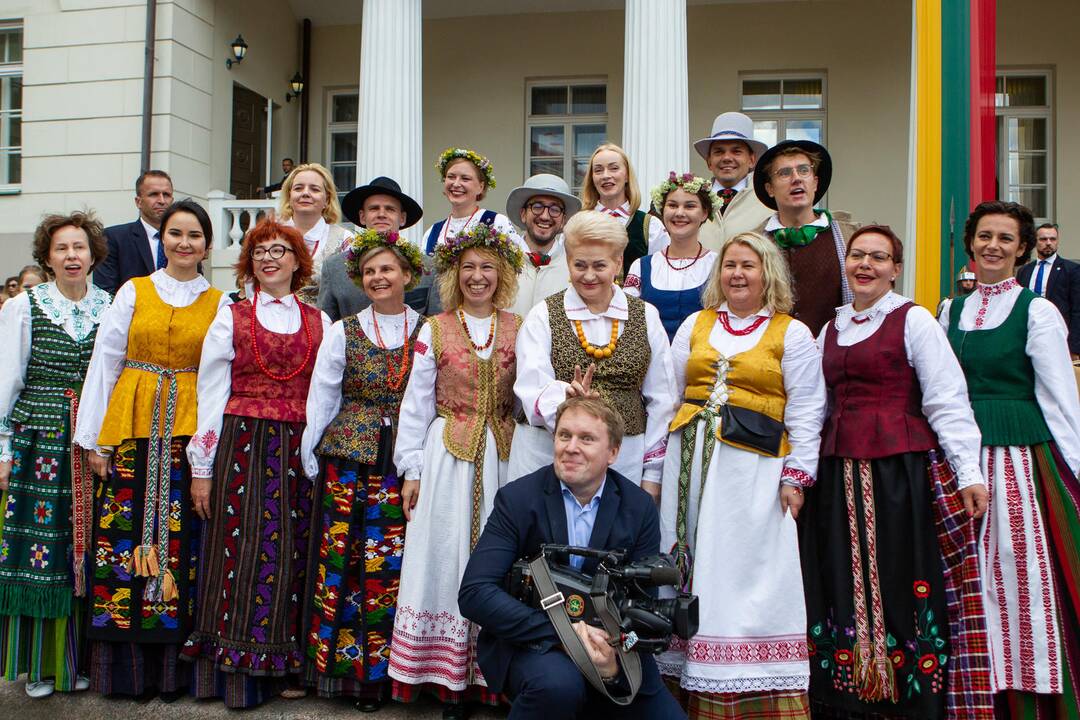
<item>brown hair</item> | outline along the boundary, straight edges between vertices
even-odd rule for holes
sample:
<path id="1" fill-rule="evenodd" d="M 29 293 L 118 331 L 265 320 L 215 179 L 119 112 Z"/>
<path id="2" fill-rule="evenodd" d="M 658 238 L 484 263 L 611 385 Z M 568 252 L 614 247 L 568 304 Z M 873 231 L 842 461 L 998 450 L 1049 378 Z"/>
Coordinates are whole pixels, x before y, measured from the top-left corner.
<path id="1" fill-rule="evenodd" d="M 497 269 L 498 284 L 492 299 L 492 303 L 496 309 L 505 309 L 513 303 L 518 289 L 517 275 L 510 263 L 495 251 L 489 248 L 473 247 L 462 251 L 451 266 L 437 277 L 439 295 L 444 309 L 449 311 L 461 307 L 464 301 L 463 293 L 460 288 L 460 264 L 462 255 L 469 250 L 474 250 L 483 257 L 494 261 Z"/>
<path id="2" fill-rule="evenodd" d="M 472 161 L 465 157 L 460 157 L 449 160 L 441 174 L 444 181 L 448 171 L 455 165 L 463 162 L 471 165 L 476 172 L 478 181 L 481 186 L 481 190 L 476 198 L 476 203 L 481 201 L 485 198 L 489 188 L 486 179 L 485 173 Z"/>
<path id="3" fill-rule="evenodd" d="M 891 249 L 892 259 L 895 264 L 903 264 L 903 243 L 897 234 L 892 230 L 890 226 L 881 224 L 870 224 L 862 226 L 854 232 L 852 234 L 847 243 L 846 251 L 850 252 L 853 242 L 862 235 L 870 233 L 885 236 L 889 241 L 891 245 Z"/>
<path id="4" fill-rule="evenodd" d="M 140 194 L 144 182 L 147 178 L 154 177 L 168 181 L 171 189 L 172 183 L 171 177 L 165 171 L 152 169 L 143 172 L 139 175 L 136 181 L 135 186 L 136 195 Z"/>
<path id="5" fill-rule="evenodd" d="M 822 162 L 822 157 L 819 153 L 796 146 L 791 146 L 778 151 L 769 161 L 767 166 L 760 168 L 755 168 L 755 172 L 762 172 L 769 181 L 772 177 L 772 166 L 781 158 L 799 155 L 803 155 L 809 159 L 815 177 Z"/>
<path id="6" fill-rule="evenodd" d="M 592 397 L 573 397 L 562 402 L 557 409 L 555 424 L 556 431 L 563 415 L 570 410 L 580 410 L 599 420 L 603 421 L 606 426 L 611 447 L 620 447 L 625 431 L 625 426 L 622 418 L 604 399 Z"/>
<path id="7" fill-rule="evenodd" d="M 964 235 L 964 247 L 969 258 L 974 259 L 972 244 L 977 228 L 979 220 L 986 215 L 1004 215 L 1012 218 L 1018 222 L 1019 241 L 1025 245 L 1025 250 L 1016 260 L 1017 267 L 1027 263 L 1036 244 L 1036 234 L 1033 215 L 1029 209 L 1019 203 L 994 200 L 980 203 L 971 213 L 965 222 Z"/>
<path id="8" fill-rule="evenodd" d="M 88 273 L 98 266 L 108 254 L 108 248 L 102 223 L 89 211 L 77 211 L 67 215 L 59 214 L 49 214 L 44 216 L 35 231 L 32 248 L 33 257 L 46 280 L 54 275 L 48 263 L 53 235 L 59 230 L 65 227 L 73 227 L 81 230 L 87 235 L 92 261 Z M 31 265 L 19 275 L 21 285 L 21 277 Z"/>
<path id="9" fill-rule="evenodd" d="M 313 273 L 313 261 L 301 234 L 296 228 L 282 224 L 271 219 L 264 219 L 256 224 L 254 228 L 248 232 L 244 238 L 239 257 L 234 267 L 238 279 L 242 281 L 251 280 L 256 283 L 252 253 L 258 244 L 280 238 L 296 257 L 299 266 L 291 278 L 290 291 L 295 292 L 305 285 Z"/>
<path id="10" fill-rule="evenodd" d="M 601 151 L 612 151 L 619 155 L 626 168 L 627 177 L 624 189 L 632 213 L 638 209 L 641 203 L 641 196 L 636 177 L 627 153 L 618 145 L 611 143 L 602 143 L 592 154 L 588 162 L 581 193 L 582 210 L 594 210 L 599 201 L 599 195 L 592 177 L 592 167 L 596 157 Z"/>

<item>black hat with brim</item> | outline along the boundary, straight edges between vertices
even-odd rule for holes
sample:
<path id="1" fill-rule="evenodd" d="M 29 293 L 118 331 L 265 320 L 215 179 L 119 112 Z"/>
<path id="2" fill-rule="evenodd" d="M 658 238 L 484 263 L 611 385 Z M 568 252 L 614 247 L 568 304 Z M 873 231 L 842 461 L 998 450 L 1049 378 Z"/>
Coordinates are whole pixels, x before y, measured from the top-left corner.
<path id="1" fill-rule="evenodd" d="M 826 148 L 818 143 L 808 140 L 787 140 L 776 144 L 770 148 L 757 160 L 753 177 L 755 193 L 761 203 L 774 210 L 778 210 L 775 199 L 769 195 L 765 186 L 769 179 L 771 171 L 771 165 L 778 153 L 790 148 L 797 148 L 805 152 L 817 154 L 821 159 L 816 175 L 818 183 L 814 199 L 815 206 L 826 193 L 831 182 L 832 170 L 831 158 Z"/>
<path id="2" fill-rule="evenodd" d="M 401 204 L 406 219 L 401 229 L 407 228 L 417 223 L 422 218 L 422 209 L 416 201 L 401 191 L 399 184 L 389 177 L 381 176 L 372 180 L 369 184 L 357 187 L 346 194 L 341 203 L 343 215 L 357 226 L 366 227 L 359 221 L 359 214 L 366 199 L 375 195 L 386 195 L 396 198 Z"/>

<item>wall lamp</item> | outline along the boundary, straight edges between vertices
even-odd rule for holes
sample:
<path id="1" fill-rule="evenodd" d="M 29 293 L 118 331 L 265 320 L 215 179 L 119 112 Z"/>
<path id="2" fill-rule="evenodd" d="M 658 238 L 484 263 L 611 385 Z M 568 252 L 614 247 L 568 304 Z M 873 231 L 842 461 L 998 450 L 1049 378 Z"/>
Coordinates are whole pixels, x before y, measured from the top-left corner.
<path id="1" fill-rule="evenodd" d="M 299 72 L 296 72 L 290 81 L 290 87 L 291 91 L 286 94 L 285 98 L 286 102 L 290 102 L 293 98 L 297 98 L 302 94 L 304 87 L 304 81 Z"/>
<path id="2" fill-rule="evenodd" d="M 233 58 L 227 58 L 225 62 L 227 69 L 231 69 L 234 64 L 239 64 L 245 57 L 248 49 L 248 45 L 239 33 L 237 37 L 230 45 Z"/>

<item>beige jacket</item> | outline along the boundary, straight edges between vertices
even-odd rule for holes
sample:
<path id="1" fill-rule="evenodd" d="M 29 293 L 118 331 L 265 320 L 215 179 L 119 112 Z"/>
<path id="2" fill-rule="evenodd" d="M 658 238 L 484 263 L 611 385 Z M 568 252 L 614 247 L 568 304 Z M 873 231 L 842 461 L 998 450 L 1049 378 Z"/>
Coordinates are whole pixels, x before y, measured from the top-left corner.
<path id="1" fill-rule="evenodd" d="M 756 196 L 752 182 L 732 199 L 726 211 L 715 221 L 707 221 L 702 227 L 698 239 L 706 249 L 719 252 L 724 241 L 728 238 L 743 232 L 754 231 L 766 221 L 774 212 L 759 201 Z"/>

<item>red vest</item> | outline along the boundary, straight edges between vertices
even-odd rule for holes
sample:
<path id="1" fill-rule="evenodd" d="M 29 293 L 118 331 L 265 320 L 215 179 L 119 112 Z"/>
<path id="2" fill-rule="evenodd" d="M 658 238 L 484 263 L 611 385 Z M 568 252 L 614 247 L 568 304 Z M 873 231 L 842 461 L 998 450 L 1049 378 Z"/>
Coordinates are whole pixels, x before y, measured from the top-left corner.
<path id="1" fill-rule="evenodd" d="M 232 381 L 231 394 L 225 409 L 226 414 L 289 422 L 306 422 L 306 399 L 317 352 L 323 336 L 321 315 L 318 310 L 302 302 L 298 303 L 310 331 L 312 345 L 308 360 L 303 369 L 291 379 L 283 382 L 270 378 L 262 371 L 254 355 L 251 330 L 253 307 L 249 299 L 230 306 L 233 322 L 233 342 L 235 355 L 232 365 Z M 302 325 L 294 334 L 281 334 L 270 332 L 256 321 L 255 325 L 260 357 L 264 366 L 273 374 L 280 377 L 291 374 L 304 358 L 307 351 L 307 339 Z"/>
<path id="2" fill-rule="evenodd" d="M 831 411 L 825 422 L 822 435 L 821 455 L 860 459 L 874 459 L 910 452 L 925 452 L 938 446 L 937 439 L 921 409 L 921 388 L 914 370 L 907 361 L 904 338 L 906 315 L 913 305 L 908 303 L 887 315 L 880 328 L 868 339 L 847 347 L 838 345 L 835 324 L 828 322 L 823 349 L 823 369 L 831 400 Z"/>

